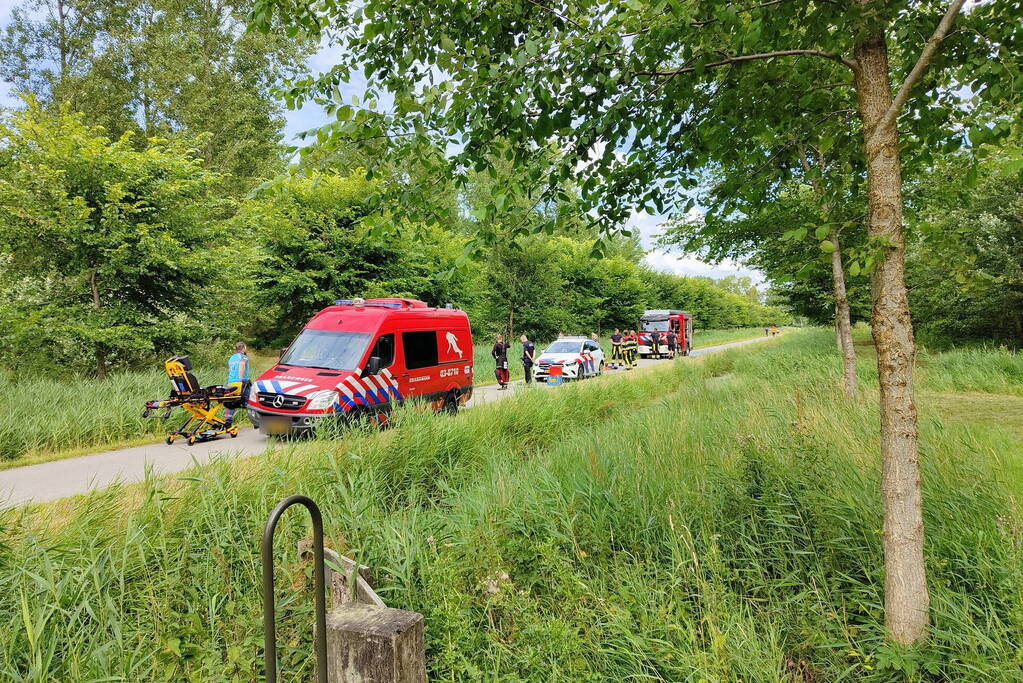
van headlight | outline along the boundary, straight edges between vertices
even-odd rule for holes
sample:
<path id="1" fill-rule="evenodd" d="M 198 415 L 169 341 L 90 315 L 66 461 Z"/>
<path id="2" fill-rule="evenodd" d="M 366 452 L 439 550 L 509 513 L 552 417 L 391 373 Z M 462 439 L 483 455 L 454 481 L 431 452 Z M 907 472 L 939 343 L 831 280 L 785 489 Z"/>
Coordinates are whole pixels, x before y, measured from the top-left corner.
<path id="1" fill-rule="evenodd" d="M 308 408 L 310 410 L 325 410 L 333 405 L 335 397 L 335 392 L 331 390 L 324 390 L 313 393 L 310 397 Z"/>

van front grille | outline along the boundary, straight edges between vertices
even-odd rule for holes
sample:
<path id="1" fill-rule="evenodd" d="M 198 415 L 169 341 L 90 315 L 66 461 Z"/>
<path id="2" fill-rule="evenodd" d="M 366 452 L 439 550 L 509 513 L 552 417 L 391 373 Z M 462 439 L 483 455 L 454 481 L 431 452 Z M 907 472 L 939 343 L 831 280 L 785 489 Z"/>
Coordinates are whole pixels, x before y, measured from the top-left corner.
<path id="1" fill-rule="evenodd" d="M 261 406 L 278 410 L 298 410 L 307 402 L 307 397 L 272 393 L 266 393 L 260 392 L 258 395 L 258 401 Z"/>

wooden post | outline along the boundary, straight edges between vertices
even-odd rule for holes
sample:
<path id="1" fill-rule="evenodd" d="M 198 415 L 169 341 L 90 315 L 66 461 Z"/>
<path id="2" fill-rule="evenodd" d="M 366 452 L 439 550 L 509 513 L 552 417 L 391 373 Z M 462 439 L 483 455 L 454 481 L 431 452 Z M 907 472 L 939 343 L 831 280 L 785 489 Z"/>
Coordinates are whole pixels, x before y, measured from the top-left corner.
<path id="1" fill-rule="evenodd" d="M 330 587 L 333 607 L 326 616 L 327 647 L 327 678 L 329 683 L 423 683 L 427 680 L 425 667 L 424 620 L 421 614 L 387 607 L 371 586 L 369 569 L 325 547 L 326 584 Z M 304 556 L 311 550 L 311 542 L 302 540 L 299 544 L 299 553 Z"/>
<path id="2" fill-rule="evenodd" d="M 330 611 L 327 616 L 327 645 L 328 679 L 331 683 L 421 683 L 426 681 L 424 642 L 424 620 L 421 614 L 402 610 L 357 603 L 353 603 Z"/>

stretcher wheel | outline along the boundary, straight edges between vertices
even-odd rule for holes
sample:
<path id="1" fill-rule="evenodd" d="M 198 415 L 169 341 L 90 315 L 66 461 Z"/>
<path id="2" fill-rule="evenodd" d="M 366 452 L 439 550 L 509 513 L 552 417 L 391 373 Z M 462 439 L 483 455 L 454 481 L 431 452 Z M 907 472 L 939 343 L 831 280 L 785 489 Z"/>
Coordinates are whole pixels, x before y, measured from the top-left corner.
<path id="1" fill-rule="evenodd" d="M 174 436 L 170 435 L 166 437 L 165 441 L 167 445 L 171 445 L 172 444 L 174 440 Z"/>
<path id="2" fill-rule="evenodd" d="M 188 439 L 188 445 L 191 446 L 195 444 L 197 440 L 195 436 L 190 436 Z"/>

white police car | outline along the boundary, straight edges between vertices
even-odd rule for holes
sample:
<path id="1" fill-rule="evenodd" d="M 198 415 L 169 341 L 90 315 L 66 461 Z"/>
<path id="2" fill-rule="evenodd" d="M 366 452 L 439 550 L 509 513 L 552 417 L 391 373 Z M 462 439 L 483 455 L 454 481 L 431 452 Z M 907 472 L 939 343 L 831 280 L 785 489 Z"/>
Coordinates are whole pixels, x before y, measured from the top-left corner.
<path id="1" fill-rule="evenodd" d="M 603 351 L 598 343 L 588 338 L 580 337 L 562 337 L 553 342 L 542 352 L 538 355 L 534 376 L 537 382 L 546 382 L 552 377 L 551 367 L 559 367 L 562 379 L 578 379 L 600 375 L 603 371 L 605 362 Z M 559 373 L 555 369 L 554 377 Z"/>

